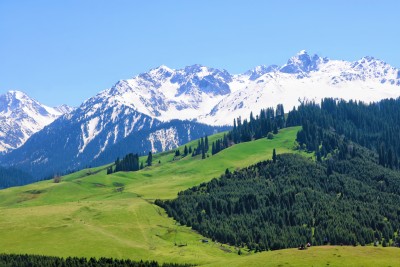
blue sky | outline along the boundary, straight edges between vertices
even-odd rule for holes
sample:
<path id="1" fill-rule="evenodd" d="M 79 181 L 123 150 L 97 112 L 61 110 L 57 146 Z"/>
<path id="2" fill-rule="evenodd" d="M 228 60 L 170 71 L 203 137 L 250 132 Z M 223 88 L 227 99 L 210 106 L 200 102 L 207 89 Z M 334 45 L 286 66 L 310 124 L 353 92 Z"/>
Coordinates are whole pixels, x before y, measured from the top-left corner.
<path id="1" fill-rule="evenodd" d="M 367 55 L 381 59 L 396 67 L 400 67 L 400 1 L 356 1 L 323 0 L 313 1 L 221 1 L 161 1 L 110 1 L 94 0 L 44 1 L 2 0 L 0 4 L 0 94 L 12 89 L 21 90 L 45 104 L 54 106 L 64 103 L 75 106 L 102 90 L 110 87 L 118 80 L 125 79 L 163 64 L 173 68 L 179 68 L 196 63 L 212 67 L 224 68 L 233 73 L 241 73 L 258 65 L 283 64 L 301 49 L 334 59 L 355 60 Z"/>

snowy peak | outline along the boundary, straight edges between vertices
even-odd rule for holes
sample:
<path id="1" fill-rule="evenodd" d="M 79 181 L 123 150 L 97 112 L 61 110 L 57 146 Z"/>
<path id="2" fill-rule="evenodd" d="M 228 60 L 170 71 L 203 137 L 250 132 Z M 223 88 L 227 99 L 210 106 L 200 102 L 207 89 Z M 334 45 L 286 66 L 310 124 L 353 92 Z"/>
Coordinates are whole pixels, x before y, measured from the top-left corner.
<path id="1" fill-rule="evenodd" d="M 270 65 L 260 65 L 242 74 L 232 75 L 229 72 L 196 64 L 180 69 L 173 69 L 163 65 L 127 80 L 121 80 L 111 88 L 102 92 L 87 103 L 85 109 L 89 115 L 109 107 L 114 107 L 117 118 L 118 110 L 124 110 L 120 106 L 129 107 L 141 113 L 164 122 L 174 119 L 193 120 L 214 125 L 222 125 L 231 124 L 235 117 L 253 112 L 258 112 L 259 109 L 282 103 L 289 108 L 297 105 L 300 99 L 318 100 L 323 97 L 337 97 L 367 101 L 375 101 L 383 98 L 400 96 L 399 92 L 400 80 L 400 71 L 381 61 L 370 57 L 366 57 L 354 62 L 339 60 L 331 60 L 325 57 L 310 54 L 303 50 L 288 60 L 284 66 Z"/>
<path id="2" fill-rule="evenodd" d="M 63 114 L 67 114 L 72 112 L 75 108 L 67 105 L 66 104 L 62 104 L 62 105 L 55 107 L 54 106 L 54 110 L 55 110 L 60 113 Z"/>
<path id="3" fill-rule="evenodd" d="M 225 70 L 220 70 L 206 67 L 199 65 L 186 66 L 183 70 L 178 70 L 175 74 L 171 79 L 171 83 L 179 85 L 176 96 L 185 95 L 201 94 L 202 93 L 213 96 L 221 95 L 225 95 L 230 93 L 230 89 L 228 84 L 232 79 L 231 75 Z"/>
<path id="4" fill-rule="evenodd" d="M 248 71 L 243 74 L 249 76 L 249 80 L 253 81 L 257 79 L 267 73 L 274 72 L 279 70 L 279 66 L 275 65 L 266 66 L 264 65 L 260 65 L 256 67 L 255 68 Z"/>
<path id="5" fill-rule="evenodd" d="M 61 107 L 57 109 L 46 106 L 31 98 L 21 91 L 8 91 L 8 92 L 0 96 L 0 152 L 4 153 L 9 150 L 14 149 L 20 146 L 33 134 L 52 122 L 64 113 L 69 112 L 70 108 L 66 106 Z"/>
<path id="6" fill-rule="evenodd" d="M 287 63 L 283 66 L 281 67 L 280 71 L 284 73 L 294 74 L 297 73 L 306 73 L 317 70 L 318 70 L 319 64 L 328 62 L 328 58 L 322 58 L 315 54 L 311 56 L 304 50 L 302 50 L 294 56 L 289 59 Z"/>

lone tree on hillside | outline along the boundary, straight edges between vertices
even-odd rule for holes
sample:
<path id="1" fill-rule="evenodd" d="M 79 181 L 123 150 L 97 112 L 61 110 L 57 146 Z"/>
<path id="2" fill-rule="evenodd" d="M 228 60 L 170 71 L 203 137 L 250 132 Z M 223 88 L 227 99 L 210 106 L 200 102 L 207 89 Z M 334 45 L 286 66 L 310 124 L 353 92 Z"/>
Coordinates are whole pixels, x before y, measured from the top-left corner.
<path id="1" fill-rule="evenodd" d="M 275 148 L 273 149 L 273 153 L 272 157 L 273 163 L 276 163 L 276 159 L 277 157 Z"/>
<path id="2" fill-rule="evenodd" d="M 53 178 L 53 182 L 56 183 L 60 183 L 61 181 L 61 176 L 57 175 L 56 174 Z"/>
<path id="3" fill-rule="evenodd" d="M 152 166 L 152 153 L 153 152 L 149 151 L 148 157 L 146 161 L 147 165 L 148 166 Z"/>

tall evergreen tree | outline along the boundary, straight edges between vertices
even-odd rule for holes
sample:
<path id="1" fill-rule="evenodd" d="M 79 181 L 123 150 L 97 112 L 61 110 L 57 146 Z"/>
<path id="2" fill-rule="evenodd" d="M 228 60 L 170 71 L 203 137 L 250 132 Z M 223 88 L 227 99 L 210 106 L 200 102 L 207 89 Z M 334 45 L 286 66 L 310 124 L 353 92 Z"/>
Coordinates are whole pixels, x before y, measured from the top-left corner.
<path id="1" fill-rule="evenodd" d="M 274 147 L 272 157 L 273 163 L 277 163 L 276 162 L 277 157 L 275 148 Z"/>
<path id="2" fill-rule="evenodd" d="M 152 162 L 153 158 L 152 153 L 150 150 L 146 161 L 147 165 L 148 166 L 152 166 Z"/>

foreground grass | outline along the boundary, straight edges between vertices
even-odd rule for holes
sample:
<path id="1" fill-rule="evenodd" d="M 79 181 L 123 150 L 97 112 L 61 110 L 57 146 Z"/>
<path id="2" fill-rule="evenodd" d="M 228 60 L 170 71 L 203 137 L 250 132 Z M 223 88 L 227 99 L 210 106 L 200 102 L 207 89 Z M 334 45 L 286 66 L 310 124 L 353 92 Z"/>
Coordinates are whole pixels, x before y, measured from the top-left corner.
<path id="1" fill-rule="evenodd" d="M 118 173 L 111 175 L 106 175 L 104 167 L 81 171 L 64 177 L 61 183 L 56 184 L 51 181 L 45 181 L 21 187 L 12 188 L 0 191 L 0 253 L 24 253 L 62 256 L 131 258 L 164 262 L 194 263 L 199 265 L 222 266 L 313 266 L 326 266 L 361 266 L 349 264 L 359 257 L 367 259 L 359 264 L 363 266 L 396 266 L 399 256 L 399 250 L 376 248 L 330 247 L 313 248 L 306 251 L 286 250 L 238 256 L 236 248 L 211 242 L 203 243 L 203 237 L 187 227 L 177 225 L 173 219 L 167 217 L 164 211 L 153 204 L 155 198 L 168 199 L 175 198 L 178 192 L 218 176 L 228 168 L 232 170 L 250 165 L 259 161 L 271 158 L 274 147 L 278 153 L 291 152 L 298 128 L 289 128 L 281 131 L 273 140 L 261 139 L 253 142 L 238 144 L 204 160 L 197 157 L 193 158 L 189 156 L 175 161 L 173 152 L 159 154 L 154 157 L 154 166 L 132 173 Z M 210 137 L 210 142 L 221 135 Z M 374 257 L 380 260 L 377 265 Z"/>

